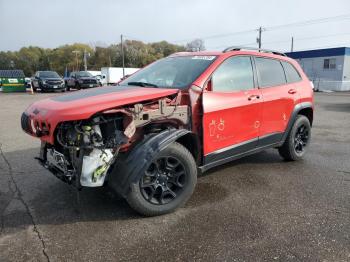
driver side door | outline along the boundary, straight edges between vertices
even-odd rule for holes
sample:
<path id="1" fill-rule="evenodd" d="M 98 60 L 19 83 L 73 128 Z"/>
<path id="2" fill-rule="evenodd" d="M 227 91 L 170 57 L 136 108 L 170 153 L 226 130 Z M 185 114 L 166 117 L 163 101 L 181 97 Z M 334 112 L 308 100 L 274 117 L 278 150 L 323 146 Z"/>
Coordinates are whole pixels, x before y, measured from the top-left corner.
<path id="1" fill-rule="evenodd" d="M 233 156 L 255 149 L 258 142 L 259 130 L 261 118 L 262 99 L 260 91 L 257 87 L 256 80 L 256 75 L 253 69 L 252 60 L 251 56 L 232 56 L 223 61 L 214 72 L 210 81 L 210 90 L 203 91 L 203 139 L 204 161 L 207 164 L 227 159 Z"/>

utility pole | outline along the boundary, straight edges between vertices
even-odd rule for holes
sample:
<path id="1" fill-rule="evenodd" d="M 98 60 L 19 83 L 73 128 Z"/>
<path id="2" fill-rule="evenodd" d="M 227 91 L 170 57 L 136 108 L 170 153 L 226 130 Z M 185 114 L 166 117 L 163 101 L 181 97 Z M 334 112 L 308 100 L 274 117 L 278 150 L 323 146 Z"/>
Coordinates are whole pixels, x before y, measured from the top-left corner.
<path id="1" fill-rule="evenodd" d="M 75 50 L 71 52 L 75 54 L 76 62 L 76 70 L 74 71 L 79 71 L 79 67 L 78 54 L 81 52 L 79 50 Z"/>
<path id="2" fill-rule="evenodd" d="M 292 37 L 291 40 L 291 52 L 293 52 L 294 46 L 294 37 Z"/>
<path id="3" fill-rule="evenodd" d="M 87 53 L 85 48 L 84 53 L 84 71 L 87 71 Z"/>
<path id="4" fill-rule="evenodd" d="M 124 51 L 123 40 L 123 36 L 121 33 L 121 50 L 122 60 L 123 74 L 123 79 L 125 76 L 125 70 Z"/>
<path id="5" fill-rule="evenodd" d="M 257 37 L 258 48 L 261 49 L 262 42 L 261 44 L 262 30 L 263 30 L 261 26 L 260 26 L 258 30 L 259 34 L 258 39 Z"/>

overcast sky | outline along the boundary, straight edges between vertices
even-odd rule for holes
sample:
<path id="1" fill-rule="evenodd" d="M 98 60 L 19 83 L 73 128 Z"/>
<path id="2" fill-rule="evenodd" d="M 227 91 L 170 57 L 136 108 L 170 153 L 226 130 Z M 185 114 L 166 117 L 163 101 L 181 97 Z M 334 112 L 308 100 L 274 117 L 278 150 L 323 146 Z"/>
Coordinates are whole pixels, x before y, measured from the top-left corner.
<path id="1" fill-rule="evenodd" d="M 257 31 L 253 31 L 243 34 L 230 34 L 237 32 L 256 29 L 260 26 L 266 28 L 262 36 L 263 47 L 289 51 L 292 35 L 295 39 L 294 50 L 298 50 L 336 46 L 350 46 L 350 0 L 334 0 L 330 1 L 312 0 L 247 0 L 243 1 L 225 0 L 123 0 L 0 0 L 0 51 L 17 50 L 24 46 L 30 45 L 53 48 L 61 45 L 79 42 L 91 44 L 101 43 L 109 44 L 118 42 L 122 33 L 130 39 L 135 39 L 147 42 L 153 42 L 163 40 L 179 44 L 184 44 L 188 41 L 195 38 L 203 38 L 207 50 L 220 50 L 227 46 L 247 44 L 251 46 L 256 46 Z M 273 30 L 267 30 L 274 26 L 348 14 L 348 19 L 335 19 L 328 22 L 298 26 L 291 26 Z M 209 37 L 222 34 L 222 37 Z"/>

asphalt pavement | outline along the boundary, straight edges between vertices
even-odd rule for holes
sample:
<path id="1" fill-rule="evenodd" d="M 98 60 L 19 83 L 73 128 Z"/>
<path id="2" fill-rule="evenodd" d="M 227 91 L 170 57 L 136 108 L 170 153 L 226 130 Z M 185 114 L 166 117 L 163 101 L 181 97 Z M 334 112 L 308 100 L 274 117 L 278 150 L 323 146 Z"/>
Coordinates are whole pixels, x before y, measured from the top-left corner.
<path id="1" fill-rule="evenodd" d="M 23 133 L 20 126 L 20 115 L 31 102 L 57 94 L 0 94 L 0 213 L 1 217 L 0 248 L 0 261 L 350 261 L 350 93 L 316 93 L 315 98 L 316 104 L 311 146 L 304 160 L 299 162 L 284 162 L 274 148 L 233 162 L 209 171 L 200 177 L 194 194 L 186 206 L 171 214 L 149 218 L 141 217 L 130 208 L 125 201 L 106 188 L 84 189 L 80 194 L 81 202 L 77 204 L 75 190 L 57 179 L 34 161 L 39 149 L 39 141 Z"/>

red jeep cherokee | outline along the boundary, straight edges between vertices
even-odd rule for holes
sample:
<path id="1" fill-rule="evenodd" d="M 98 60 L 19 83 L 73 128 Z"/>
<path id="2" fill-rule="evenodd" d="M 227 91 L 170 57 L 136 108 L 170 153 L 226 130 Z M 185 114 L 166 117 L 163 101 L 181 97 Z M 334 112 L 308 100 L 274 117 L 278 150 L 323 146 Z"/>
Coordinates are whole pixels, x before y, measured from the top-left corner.
<path id="1" fill-rule="evenodd" d="M 246 48 L 232 47 L 220 52 L 177 53 L 153 63 L 114 86 L 91 89 L 46 99 L 32 104 L 22 115 L 21 124 L 25 132 L 42 140 L 39 161 L 42 165 L 63 181 L 73 184 L 78 188 L 102 186 L 107 182 L 114 190 L 127 199 L 130 206 L 140 213 L 148 216 L 164 214 L 172 211 L 186 202 L 193 193 L 197 179 L 197 173 L 247 155 L 269 148 L 277 148 L 281 156 L 286 160 L 298 160 L 303 157 L 310 142 L 313 117 L 313 92 L 310 82 L 297 62 L 278 52 L 266 50 L 250 50 Z"/>

